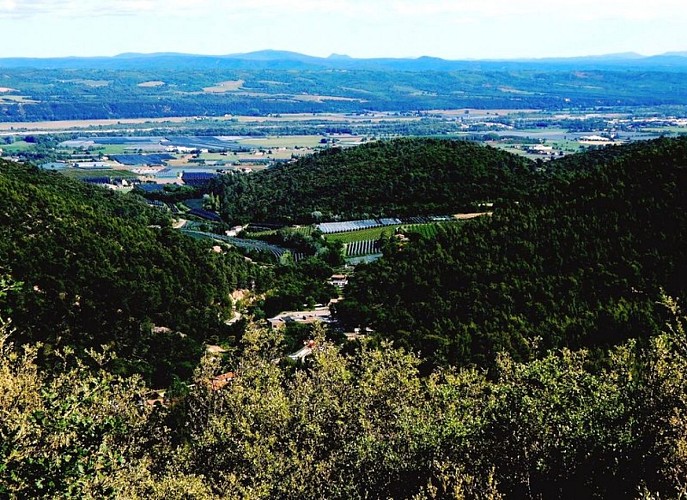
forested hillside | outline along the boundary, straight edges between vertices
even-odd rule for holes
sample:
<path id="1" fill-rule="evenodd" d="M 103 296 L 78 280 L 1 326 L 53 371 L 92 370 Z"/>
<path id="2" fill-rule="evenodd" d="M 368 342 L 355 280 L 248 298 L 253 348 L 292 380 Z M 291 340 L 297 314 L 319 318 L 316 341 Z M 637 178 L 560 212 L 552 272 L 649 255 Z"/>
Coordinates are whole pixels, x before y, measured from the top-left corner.
<path id="1" fill-rule="evenodd" d="M 350 326 L 370 325 L 379 337 L 391 339 L 440 365 L 474 362 L 482 366 L 492 366 L 497 353 L 505 351 L 519 359 L 527 359 L 549 349 L 567 346 L 572 348 L 608 346 L 632 337 L 645 338 L 663 327 L 661 308 L 656 305 L 662 288 L 674 296 L 686 297 L 687 284 L 687 139 L 656 141 L 603 150 L 569 158 L 550 164 L 551 178 L 532 192 L 527 201 L 453 230 L 445 230 L 432 240 L 416 236 L 410 244 L 388 243 L 384 259 L 370 265 L 358 267 L 345 292 L 346 300 L 337 306 L 339 317 Z"/>
<path id="2" fill-rule="evenodd" d="M 189 377 L 207 337 L 224 338 L 231 289 L 266 282 L 282 289 L 266 294 L 262 305 L 298 304 L 298 295 L 322 291 L 300 281 L 295 267 L 271 273 L 230 252 L 216 253 L 209 246 L 172 232 L 167 217 L 135 200 L 20 165 L 0 162 L 0 497 L 21 498 L 562 498 L 672 498 L 684 495 L 687 472 L 687 322 L 678 305 L 687 299 L 687 137 L 600 150 L 551 163 L 534 173 L 529 162 L 472 144 L 440 141 L 396 141 L 323 154 L 295 165 L 321 166 L 323 178 L 348 164 L 365 166 L 333 187 L 346 191 L 345 180 L 377 196 L 367 167 L 379 164 L 380 180 L 409 171 L 419 177 L 412 198 L 397 190 L 400 207 L 419 211 L 421 198 L 434 210 L 465 207 L 485 198 L 497 203 L 493 213 L 427 239 L 417 234 L 387 240 L 383 260 L 357 267 L 336 313 L 351 326 L 371 325 L 376 333 L 344 347 L 332 345 L 316 327 L 312 355 L 302 364 L 280 360 L 291 346 L 284 330 L 249 325 L 230 358 L 204 357 L 191 386 L 176 386 L 161 406 L 147 404 L 149 384 L 169 383 L 169 373 Z M 297 203 L 316 196 L 302 186 L 319 181 L 302 174 L 298 194 L 280 216 L 298 218 Z M 308 275 L 325 279 L 332 269 L 317 258 L 303 263 Z M 212 378 L 228 370 L 233 374 L 219 386 Z M 368 198 L 369 207 L 382 207 L 381 200 Z"/>
<path id="3" fill-rule="evenodd" d="M 203 343 L 208 337 L 225 335 L 223 319 L 227 318 L 231 306 L 230 293 L 237 288 L 249 286 L 254 279 L 260 281 L 258 268 L 247 263 L 241 255 L 225 251 L 220 254 L 211 251 L 211 246 L 176 234 L 164 213 L 149 208 L 141 201 L 67 179 L 59 174 L 42 172 L 30 167 L 3 162 L 0 166 L 0 272 L 22 283 L 21 288 L 8 296 L 8 305 L 14 325 L 21 331 L 20 342 L 43 342 L 42 355 L 49 358 L 53 348 L 72 347 L 79 350 L 103 344 L 112 346 L 121 358 L 111 366 L 115 371 L 136 372 L 159 384 L 167 384 L 172 373 L 188 378 L 200 355 Z"/>
<path id="4" fill-rule="evenodd" d="M 333 148 L 290 164 L 248 176 L 223 177 L 213 188 L 222 196 L 222 216 L 229 221 L 265 221 L 298 222 L 321 220 L 361 218 L 373 216 L 392 216 L 452 213 L 477 209 L 479 202 L 499 202 L 518 199 L 529 190 L 535 179 L 534 164 L 522 158 L 491 148 L 463 141 L 424 139 L 399 139 L 372 143 L 351 149 Z"/>

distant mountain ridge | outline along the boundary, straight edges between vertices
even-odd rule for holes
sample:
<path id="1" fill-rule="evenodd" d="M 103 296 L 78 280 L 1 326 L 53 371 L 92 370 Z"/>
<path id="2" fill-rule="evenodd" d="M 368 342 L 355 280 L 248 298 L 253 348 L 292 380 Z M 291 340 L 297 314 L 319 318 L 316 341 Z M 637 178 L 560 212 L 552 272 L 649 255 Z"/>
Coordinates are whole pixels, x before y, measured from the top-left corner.
<path id="1" fill-rule="evenodd" d="M 291 113 L 364 113 L 370 111 L 412 112 L 422 110 L 478 108 L 483 109 L 557 109 L 574 107 L 687 105 L 686 82 L 687 56 L 676 54 L 646 57 L 631 53 L 565 59 L 452 61 L 426 56 L 413 59 L 359 59 L 339 54 L 317 57 L 287 51 L 265 50 L 241 54 L 215 55 L 194 55 L 169 52 L 149 54 L 127 53 L 112 57 L 38 59 L 24 58 L 0 59 L 4 90 L 0 105 L 0 121 L 25 121 L 182 116 L 260 115 Z M 149 86 L 149 82 L 162 82 L 166 84 Z"/>
<path id="2" fill-rule="evenodd" d="M 295 70 L 322 69 L 408 71 L 434 71 L 522 69 L 615 69 L 619 68 L 687 71 L 687 52 L 671 52 L 659 55 L 645 56 L 633 52 L 613 54 L 573 57 L 528 59 L 482 59 L 450 60 L 429 56 L 414 58 L 356 58 L 340 54 L 333 54 L 328 57 L 319 57 L 288 51 L 267 49 L 253 52 L 221 55 L 207 55 L 176 53 L 125 53 L 110 57 L 13 58 L 0 58 L 0 67 L 127 69 L 176 66 L 181 68 L 246 69 L 280 69 Z"/>

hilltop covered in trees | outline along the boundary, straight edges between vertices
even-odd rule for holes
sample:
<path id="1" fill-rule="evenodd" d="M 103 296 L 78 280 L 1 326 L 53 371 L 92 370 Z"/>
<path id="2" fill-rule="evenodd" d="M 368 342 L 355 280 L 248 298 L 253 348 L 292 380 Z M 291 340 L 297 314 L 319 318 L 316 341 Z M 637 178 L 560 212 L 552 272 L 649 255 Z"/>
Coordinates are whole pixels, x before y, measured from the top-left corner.
<path id="1" fill-rule="evenodd" d="M 416 236 L 409 245 L 388 242 L 384 259 L 367 266 L 359 266 L 346 291 L 346 300 L 338 306 L 339 317 L 352 326 L 370 326 L 382 337 L 419 352 L 437 364 L 492 363 L 498 352 L 507 352 L 519 359 L 528 359 L 545 350 L 565 346 L 573 348 L 606 346 L 659 331 L 663 323 L 657 303 L 661 288 L 679 297 L 687 296 L 687 196 L 687 139 L 654 141 L 575 156 L 549 165 L 552 176 L 531 193 L 523 203 L 493 212 L 493 216 L 444 230 L 432 240 Z"/>
<path id="2" fill-rule="evenodd" d="M 13 322 L 22 332 L 21 341 L 26 343 L 43 342 L 42 355 L 49 357 L 53 348 L 72 347 L 79 350 L 104 344 L 112 346 L 121 358 L 116 364 L 123 371 L 140 373 L 159 384 L 168 382 L 172 374 L 189 377 L 208 337 L 226 336 L 224 321 L 229 315 L 232 291 L 260 281 L 260 270 L 246 261 L 240 254 L 229 251 L 211 252 L 211 245 L 182 236 L 172 229 L 169 218 L 163 212 L 149 208 L 141 201 L 68 179 L 58 174 L 43 172 L 31 167 L 0 161 L 0 270 L 23 285 L 9 295 L 8 302 Z"/>
<path id="3" fill-rule="evenodd" d="M 222 198 L 221 212 L 228 221 L 265 221 L 298 222 L 321 220 L 361 218 L 372 216 L 394 216 L 451 213 L 476 209 L 480 202 L 498 202 L 517 199 L 533 185 L 534 163 L 520 157 L 469 142 L 428 139 L 398 139 L 372 143 L 351 149 L 333 148 L 299 160 L 292 164 L 281 166 L 250 176 L 234 176 L 221 178 L 213 188 Z"/>

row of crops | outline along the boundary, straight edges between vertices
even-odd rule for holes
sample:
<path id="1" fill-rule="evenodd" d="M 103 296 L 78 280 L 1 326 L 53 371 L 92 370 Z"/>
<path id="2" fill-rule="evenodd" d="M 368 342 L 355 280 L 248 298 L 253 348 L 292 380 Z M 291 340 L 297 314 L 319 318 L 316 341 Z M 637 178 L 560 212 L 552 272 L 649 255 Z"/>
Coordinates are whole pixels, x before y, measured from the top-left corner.
<path id="1" fill-rule="evenodd" d="M 291 253 L 295 261 L 303 260 L 306 256 L 304 253 L 298 253 L 282 247 L 264 242 L 260 240 L 237 238 L 194 230 L 182 229 L 182 232 L 190 236 L 198 238 L 207 238 L 228 243 L 239 248 L 272 254 L 277 260 L 287 252 Z"/>
<path id="2" fill-rule="evenodd" d="M 349 243 L 345 246 L 346 252 L 346 257 L 352 257 L 373 254 L 380 252 L 379 240 L 365 240 L 363 241 L 358 241 Z"/>

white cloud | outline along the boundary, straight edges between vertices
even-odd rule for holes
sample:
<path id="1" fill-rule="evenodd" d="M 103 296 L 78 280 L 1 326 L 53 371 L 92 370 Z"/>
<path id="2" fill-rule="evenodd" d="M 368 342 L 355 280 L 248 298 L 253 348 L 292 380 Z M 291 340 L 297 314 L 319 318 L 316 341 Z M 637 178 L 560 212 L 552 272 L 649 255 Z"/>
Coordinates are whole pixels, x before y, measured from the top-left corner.
<path id="1" fill-rule="evenodd" d="M 388 2 L 397 13 L 408 16 L 470 16 L 486 18 L 515 18 L 527 16 L 548 17 L 553 21 L 565 22 L 570 20 L 623 19 L 641 21 L 664 18 L 687 17 L 687 4 L 682 0 L 653 0 L 649 2 L 642 0 L 562 0 L 518 0 L 514 1 L 500 0 L 425 0 L 421 2 L 409 0 L 401 0 L 392 2 Z"/>
<path id="2" fill-rule="evenodd" d="M 206 2 L 203 0 L 170 0 L 166 2 L 159 0 L 112 0 L 105 2 L 98 0 L 0 0 L 0 16 L 11 17 L 29 17 L 45 15 L 74 17 L 78 16 L 119 15 L 133 15 L 148 12 L 153 12 L 158 9 L 162 9 L 168 6 L 175 11 L 191 8 L 195 5 Z"/>
<path id="3" fill-rule="evenodd" d="M 35 47 L 1 47 L 11 56 L 20 50 L 26 54 L 111 54 L 129 51 L 174 51 L 208 53 L 234 53 L 269 47 L 323 55 L 330 52 L 348 53 L 358 57 L 435 55 L 448 58 L 477 57 L 532 57 L 630 51 L 654 53 L 687 48 L 687 2 L 682 0 L 473 0 L 0 0 L 0 26 L 5 34 L 16 33 L 18 37 L 30 32 Z"/>
<path id="4" fill-rule="evenodd" d="M 6 0 L 0 0 L 0 17 L 27 17 L 41 15 L 82 16 L 113 15 L 132 15 L 154 13 L 162 16 L 179 15 L 203 16 L 208 15 L 237 16 L 255 13 L 288 15 L 293 14 L 324 15 L 333 14 L 359 18 L 370 17 L 377 19 L 392 18 L 396 16 L 413 17 L 426 20 L 430 18 L 519 18 L 525 16 L 549 17 L 558 21 L 606 19 L 637 20 L 687 18 L 687 3 L 682 0 L 561 0 L 427 0 L 247 0 Z"/>

